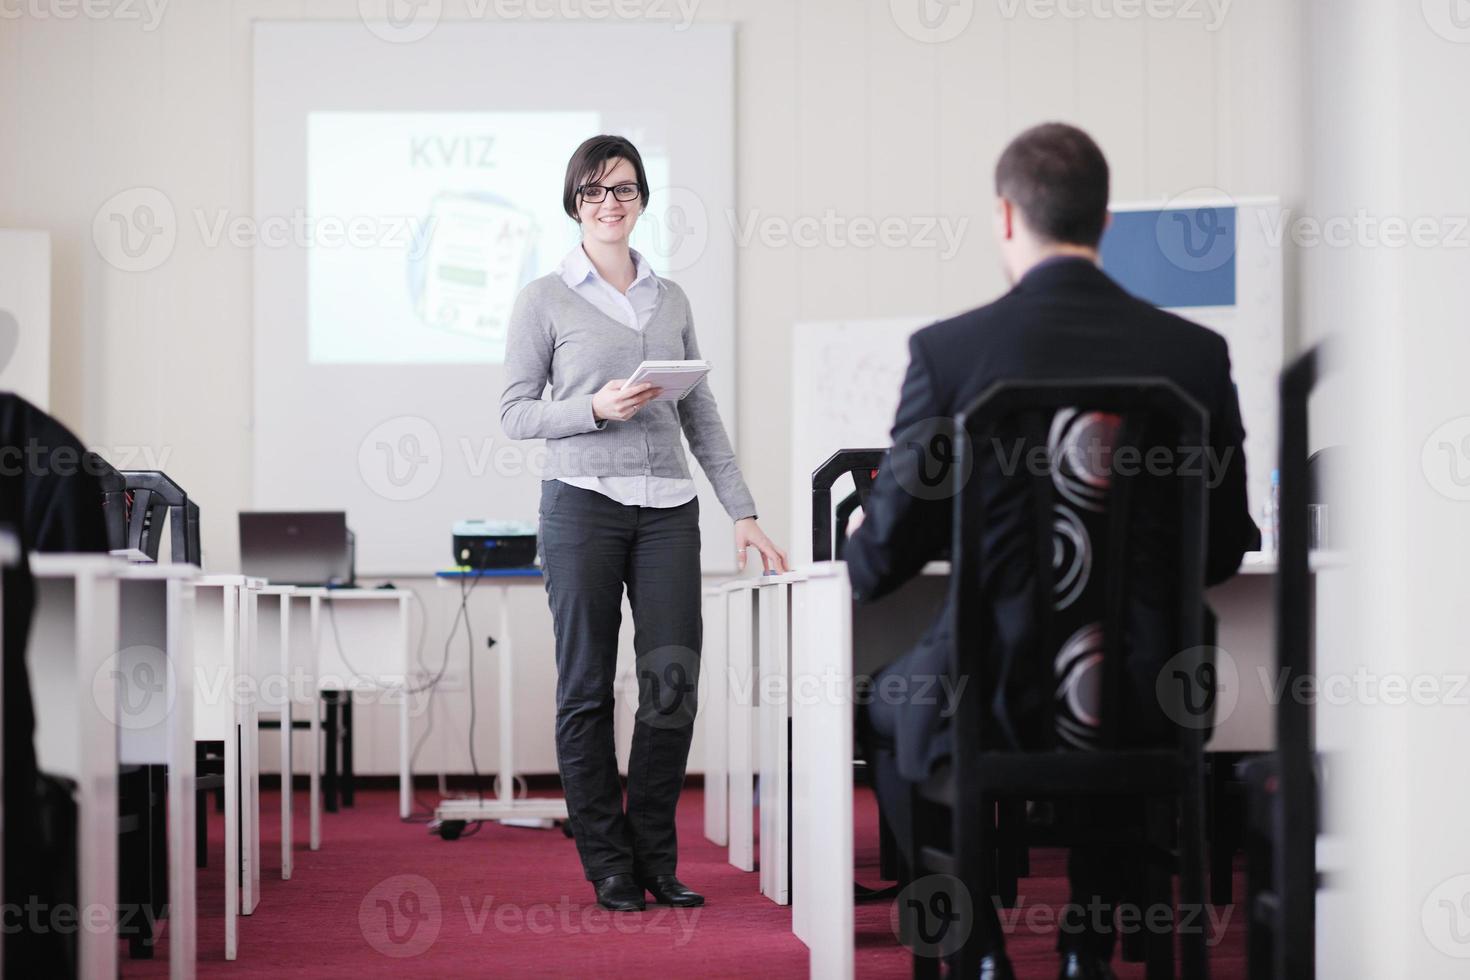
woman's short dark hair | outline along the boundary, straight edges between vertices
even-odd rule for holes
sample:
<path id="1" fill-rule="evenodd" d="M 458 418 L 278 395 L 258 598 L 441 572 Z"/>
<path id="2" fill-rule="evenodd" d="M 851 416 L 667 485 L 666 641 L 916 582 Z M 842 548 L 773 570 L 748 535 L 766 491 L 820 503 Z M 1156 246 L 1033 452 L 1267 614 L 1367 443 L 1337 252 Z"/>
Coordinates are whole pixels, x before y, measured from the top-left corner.
<path id="1" fill-rule="evenodd" d="M 579 189 L 586 184 L 598 182 L 614 160 L 620 158 L 628 160 L 634 169 L 642 207 L 647 208 L 650 192 L 641 156 L 635 146 L 624 137 L 612 135 L 598 135 L 584 141 L 573 154 L 567 166 L 563 196 L 564 211 L 575 221 L 579 221 Z"/>
<path id="2" fill-rule="evenodd" d="M 1109 167 L 1101 150 L 1085 131 L 1063 123 L 1043 123 L 1021 133 L 1003 151 L 995 171 L 996 194 L 1018 207 L 1032 231 L 1047 241 L 1096 247 L 1106 226 L 1109 191 Z"/>

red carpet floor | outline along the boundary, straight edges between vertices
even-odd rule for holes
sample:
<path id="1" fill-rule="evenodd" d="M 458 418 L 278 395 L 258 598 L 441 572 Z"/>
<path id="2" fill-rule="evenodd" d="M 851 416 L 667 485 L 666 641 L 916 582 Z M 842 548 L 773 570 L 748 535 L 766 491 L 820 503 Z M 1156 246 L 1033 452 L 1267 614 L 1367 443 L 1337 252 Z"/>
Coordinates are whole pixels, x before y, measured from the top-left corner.
<path id="1" fill-rule="evenodd" d="M 239 959 L 223 961 L 223 815 L 211 812 L 210 866 L 199 873 L 199 976 L 342 977 L 447 977 L 512 976 L 565 977 L 806 977 L 807 950 L 790 932 L 790 912 L 759 895 L 757 875 L 738 872 L 702 834 L 702 793 L 691 788 L 680 803 L 681 878 L 708 897 L 705 908 L 612 915 L 595 906 L 572 845 L 560 832 L 487 826 L 473 836 L 449 843 L 427 834 L 423 823 L 403 824 L 396 817 L 396 792 L 359 792 L 356 808 L 323 816 L 323 849 L 313 853 L 304 848 L 308 824 L 301 805 L 296 809 L 296 850 L 292 881 L 280 881 L 279 796 L 262 791 L 262 896 L 255 914 L 240 919 Z M 1040 850 L 1033 857 L 1033 876 L 1022 881 L 1022 910 L 1008 936 L 1009 949 L 1022 978 L 1056 976 L 1055 933 L 1047 913 L 1065 899 L 1064 856 Z M 909 975 L 909 959 L 890 927 L 891 901 L 857 907 L 857 976 L 898 977 Z M 1243 977 L 1243 924 L 1230 908 L 1214 911 L 1223 930 L 1212 955 L 1212 977 Z M 868 791 L 858 791 L 857 855 L 859 880 L 877 885 L 876 807 Z M 164 942 L 153 961 L 123 960 L 123 977 L 167 976 L 166 928 Z M 1142 978 L 1142 965 L 1121 964 L 1119 977 Z"/>

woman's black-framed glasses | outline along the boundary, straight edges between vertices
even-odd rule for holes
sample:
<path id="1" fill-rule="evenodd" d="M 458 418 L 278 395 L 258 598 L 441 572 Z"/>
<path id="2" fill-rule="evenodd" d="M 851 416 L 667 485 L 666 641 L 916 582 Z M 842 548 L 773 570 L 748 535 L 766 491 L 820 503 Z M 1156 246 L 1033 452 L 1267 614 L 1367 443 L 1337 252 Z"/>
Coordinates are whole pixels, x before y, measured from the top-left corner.
<path id="1" fill-rule="evenodd" d="M 639 189 L 636 183 L 625 183 L 610 187 L 593 183 L 581 185 L 579 192 L 582 199 L 590 203 L 597 203 L 603 201 L 607 192 L 611 191 L 615 199 L 620 202 L 629 202 L 639 197 Z"/>

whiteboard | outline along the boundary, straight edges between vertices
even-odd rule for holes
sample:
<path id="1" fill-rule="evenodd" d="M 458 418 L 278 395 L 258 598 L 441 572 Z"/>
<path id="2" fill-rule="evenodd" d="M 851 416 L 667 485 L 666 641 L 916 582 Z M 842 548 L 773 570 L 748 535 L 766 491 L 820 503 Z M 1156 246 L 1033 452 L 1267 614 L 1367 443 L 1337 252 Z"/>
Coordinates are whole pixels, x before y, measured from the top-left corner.
<path id="1" fill-rule="evenodd" d="M 907 340 L 917 329 L 935 321 L 934 317 L 912 316 L 888 319 L 806 322 L 795 325 L 793 345 L 793 417 L 795 421 L 792 438 L 792 560 L 799 563 L 811 561 L 811 473 L 834 452 L 842 449 L 887 448 L 908 361 Z"/>
<path id="2" fill-rule="evenodd" d="M 50 332 L 50 235 L 45 231 L 0 229 L 0 390 L 14 392 L 43 410 L 49 410 Z"/>
<path id="3" fill-rule="evenodd" d="M 1246 437 L 1247 489 L 1251 515 L 1260 524 L 1270 487 L 1270 475 L 1278 461 L 1278 381 L 1284 358 L 1283 267 L 1282 243 L 1285 218 L 1278 199 L 1271 197 L 1237 198 L 1222 194 L 1202 194 L 1166 202 L 1111 204 L 1116 229 L 1121 214 L 1148 215 L 1145 224 L 1149 233 L 1135 257 L 1170 272 L 1184 287 L 1174 295 L 1201 294 L 1200 305 L 1187 300 L 1179 305 L 1159 303 L 1162 308 L 1217 331 L 1228 343 Z M 1197 280 L 1232 270 L 1232 303 L 1215 302 Z M 1233 235 L 1207 239 L 1210 212 L 1233 212 Z M 1151 298 L 1109 263 L 1109 243 L 1105 236 L 1103 266 L 1120 284 L 1146 299 Z"/>
<path id="4" fill-rule="evenodd" d="M 430 275 L 442 245 L 460 249 L 468 225 L 541 229 L 535 249 L 517 248 L 496 266 L 533 278 L 551 272 L 579 237 L 575 224 L 560 211 L 562 175 L 579 141 L 602 131 L 630 137 L 646 160 L 653 195 L 632 241 L 657 272 L 680 284 L 690 299 L 702 354 L 714 366 L 708 381 L 735 442 L 734 239 L 712 230 L 734 207 L 734 33 L 731 24 L 693 25 L 677 31 L 659 24 L 441 22 L 424 36 L 383 38 L 354 21 L 256 23 L 254 35 L 254 182 L 252 254 L 254 277 L 253 508 L 345 511 L 356 536 L 360 575 L 427 573 L 451 562 L 451 525 L 461 519 L 536 520 L 544 454 L 538 441 L 512 442 L 499 428 L 503 290 L 486 290 L 473 322 L 440 322 L 402 343 L 410 316 L 437 318 L 454 305 L 456 283 Z M 734 571 L 731 523 L 691 456 L 700 501 L 704 567 L 713 573 Z M 364 231 L 365 248 L 399 249 L 392 262 L 349 262 L 353 227 Z M 514 200 L 495 200 L 500 175 L 516 175 Z M 201 220 L 226 236 L 241 230 L 212 211 Z M 404 313 L 377 301 L 389 283 Z M 429 171 L 445 174 L 439 194 L 425 186 Z"/>

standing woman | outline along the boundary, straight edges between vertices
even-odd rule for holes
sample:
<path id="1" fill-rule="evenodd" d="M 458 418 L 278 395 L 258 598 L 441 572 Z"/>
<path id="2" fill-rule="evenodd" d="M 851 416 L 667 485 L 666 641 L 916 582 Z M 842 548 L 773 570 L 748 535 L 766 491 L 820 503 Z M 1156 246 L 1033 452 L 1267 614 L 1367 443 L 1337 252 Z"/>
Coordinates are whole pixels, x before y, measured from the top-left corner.
<path id="1" fill-rule="evenodd" d="M 600 905 L 619 912 L 645 908 L 645 889 L 660 904 L 700 906 L 704 899 L 678 881 L 675 813 L 692 736 L 694 689 L 702 630 L 699 507 L 680 439 L 681 430 L 733 523 L 737 563 L 743 570 L 747 548 L 757 549 L 767 570 L 786 571 L 786 557 L 763 532 L 708 385 L 701 382 L 683 401 L 653 401 L 659 390 L 643 383 L 622 391 L 623 382 L 643 360 L 696 359 L 700 356 L 688 300 L 677 284 L 656 276 L 628 240 L 650 197 L 641 156 L 627 139 L 603 134 L 584 141 L 567 164 L 563 208 L 581 226 L 582 242 L 565 257 L 558 270 L 525 286 L 512 313 L 506 352 L 507 383 L 500 404 L 503 431 L 512 439 L 545 438 L 548 459 L 541 489 L 539 546 L 555 634 L 557 670 L 556 743 L 560 773 L 579 855 Z M 629 764 L 626 813 L 615 754 L 613 685 L 625 583 L 634 619 L 640 702 Z"/>

